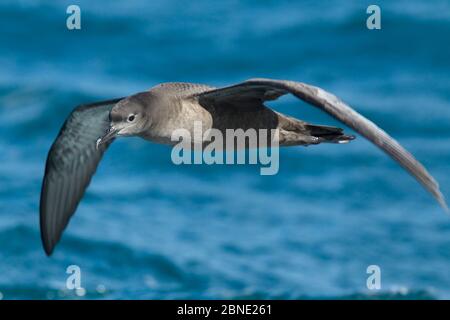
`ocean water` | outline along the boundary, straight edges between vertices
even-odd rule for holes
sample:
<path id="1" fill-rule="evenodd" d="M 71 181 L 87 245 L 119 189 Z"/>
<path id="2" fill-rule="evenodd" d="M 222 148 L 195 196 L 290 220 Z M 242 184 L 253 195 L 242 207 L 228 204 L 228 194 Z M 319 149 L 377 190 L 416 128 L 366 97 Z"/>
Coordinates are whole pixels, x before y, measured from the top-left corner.
<path id="1" fill-rule="evenodd" d="M 296 80 L 314 84 L 331 91 L 385 129 L 411 151 L 439 181 L 444 195 L 450 198 L 450 5 L 449 1 L 375 1 L 381 8 L 382 30 L 366 29 L 366 9 L 373 1 L 111 1 L 74 1 L 81 9 L 81 30 L 69 31 L 66 27 L 66 9 L 73 1 L 3 0 L 0 6 L 0 298 L 7 299 L 235 299 L 244 298 L 267 299 L 450 299 L 450 219 L 425 191 L 393 161 L 361 137 L 347 145 L 284 148 L 280 152 L 280 172 L 274 176 L 259 176 L 259 167 L 250 165 L 206 166 L 173 165 L 170 159 L 170 148 L 148 143 L 137 138 L 119 139 L 108 150 L 80 206 L 51 258 L 46 257 L 40 243 L 38 211 L 40 189 L 47 151 L 66 117 L 77 104 L 132 94 L 164 81 L 190 81 L 218 86 L 232 84 L 255 76 Z M 284 98 L 269 104 L 279 111 L 316 123 L 338 125 L 336 121 L 294 98 Z M 81 270 L 81 285 L 87 290 L 82 297 L 65 288 L 68 265 L 78 265 Z M 366 286 L 368 265 L 378 265 L 381 270 L 381 290 L 369 291 Z"/>

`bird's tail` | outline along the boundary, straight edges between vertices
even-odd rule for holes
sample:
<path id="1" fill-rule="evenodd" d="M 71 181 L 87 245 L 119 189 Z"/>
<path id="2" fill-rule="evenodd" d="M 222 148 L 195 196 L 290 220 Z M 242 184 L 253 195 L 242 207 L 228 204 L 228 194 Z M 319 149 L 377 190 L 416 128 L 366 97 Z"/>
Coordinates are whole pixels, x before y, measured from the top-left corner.
<path id="1" fill-rule="evenodd" d="M 337 127 L 318 125 L 308 124 L 304 124 L 303 127 L 311 136 L 319 138 L 319 143 L 323 142 L 328 143 L 347 143 L 356 137 L 352 135 L 348 135 L 344 134 L 343 129 Z"/>

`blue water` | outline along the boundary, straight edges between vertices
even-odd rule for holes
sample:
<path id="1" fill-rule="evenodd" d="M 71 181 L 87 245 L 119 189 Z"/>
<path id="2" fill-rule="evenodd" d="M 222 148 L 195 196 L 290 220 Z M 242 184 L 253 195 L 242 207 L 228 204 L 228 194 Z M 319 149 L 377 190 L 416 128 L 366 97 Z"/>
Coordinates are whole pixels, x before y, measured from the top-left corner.
<path id="1" fill-rule="evenodd" d="M 170 148 L 131 138 L 117 141 L 110 148 L 53 256 L 47 259 L 41 247 L 38 220 L 39 194 L 46 154 L 64 119 L 76 104 L 132 94 L 164 81 L 190 81 L 222 86 L 254 77 L 284 78 L 316 84 L 336 94 L 397 138 L 425 165 L 440 183 L 444 194 L 450 199 L 450 3 L 446 1 L 375 1 L 382 9 L 382 30 L 370 31 L 365 27 L 367 6 L 374 1 L 136 1 L 62 1 L 2 0 L 0 4 L 0 296 L 5 299 L 39 299 L 80 298 L 65 288 L 67 266 L 75 264 L 81 268 L 85 299 L 266 298 L 450 299 L 450 218 L 412 178 L 375 147 L 360 138 L 347 145 L 326 145 L 281 149 L 279 174 L 261 177 L 257 166 L 175 166 L 170 160 Z M 339 125 L 332 118 L 290 97 L 270 104 L 279 111 L 316 123 Z M 66 6 L 75 2 L 82 9 L 82 30 L 66 30 Z M 368 291 L 366 267 L 373 264 L 381 267 L 381 291 Z"/>

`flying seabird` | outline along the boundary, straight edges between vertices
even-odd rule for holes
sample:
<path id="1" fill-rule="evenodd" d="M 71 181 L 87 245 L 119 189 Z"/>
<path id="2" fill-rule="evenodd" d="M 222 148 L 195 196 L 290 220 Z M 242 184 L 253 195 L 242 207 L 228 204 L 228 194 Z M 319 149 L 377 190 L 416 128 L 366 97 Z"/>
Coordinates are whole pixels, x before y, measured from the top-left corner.
<path id="1" fill-rule="evenodd" d="M 201 121 L 204 129 L 213 128 L 223 131 L 227 129 L 279 129 L 279 146 L 312 145 L 324 142 L 337 143 L 347 143 L 355 137 L 343 133 L 343 129 L 334 127 L 315 125 L 284 115 L 265 106 L 263 102 L 273 100 L 289 93 L 329 114 L 366 138 L 381 149 L 396 161 L 413 176 L 428 190 L 444 209 L 448 210 L 445 200 L 436 181 L 418 161 L 394 139 L 372 122 L 358 113 L 335 96 L 320 88 L 303 83 L 283 80 L 261 79 L 251 79 L 238 84 L 221 88 L 189 83 L 165 83 L 157 85 L 149 90 L 126 97 L 77 106 L 64 123 L 48 154 L 42 186 L 40 202 L 40 219 L 41 237 L 46 254 L 51 255 L 64 230 L 75 211 L 105 151 L 114 139 L 121 136 L 137 136 L 153 142 L 174 145 L 171 135 L 174 130 L 181 128 L 192 130 L 194 121 Z"/>

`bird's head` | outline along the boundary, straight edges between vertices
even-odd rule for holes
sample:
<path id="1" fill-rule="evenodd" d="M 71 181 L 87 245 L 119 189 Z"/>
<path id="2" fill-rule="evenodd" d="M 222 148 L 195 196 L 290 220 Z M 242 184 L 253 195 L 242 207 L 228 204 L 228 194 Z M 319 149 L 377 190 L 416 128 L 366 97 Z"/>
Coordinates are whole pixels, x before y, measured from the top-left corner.
<path id="1" fill-rule="evenodd" d="M 126 98 L 118 102 L 111 110 L 109 116 L 110 122 L 110 126 L 106 134 L 97 140 L 97 147 L 114 138 L 120 136 L 134 136 L 138 135 L 144 131 L 150 120 L 148 114 L 146 111 L 150 100 L 148 96 L 149 92 L 143 92 Z"/>

